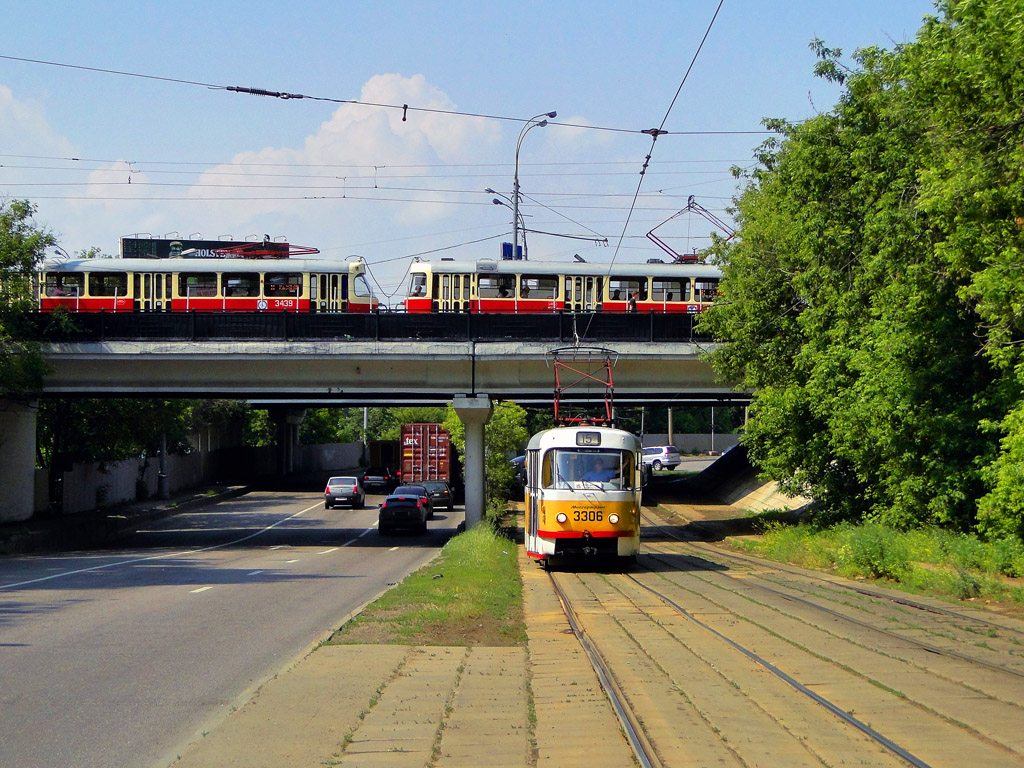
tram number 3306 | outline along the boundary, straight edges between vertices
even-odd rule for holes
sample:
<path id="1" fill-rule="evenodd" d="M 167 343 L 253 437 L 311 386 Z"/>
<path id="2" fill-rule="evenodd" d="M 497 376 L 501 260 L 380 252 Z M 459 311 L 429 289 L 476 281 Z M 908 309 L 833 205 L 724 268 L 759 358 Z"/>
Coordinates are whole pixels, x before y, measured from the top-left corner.
<path id="1" fill-rule="evenodd" d="M 599 522 L 603 521 L 603 512 L 599 510 L 573 510 L 573 520 L 577 522 Z"/>

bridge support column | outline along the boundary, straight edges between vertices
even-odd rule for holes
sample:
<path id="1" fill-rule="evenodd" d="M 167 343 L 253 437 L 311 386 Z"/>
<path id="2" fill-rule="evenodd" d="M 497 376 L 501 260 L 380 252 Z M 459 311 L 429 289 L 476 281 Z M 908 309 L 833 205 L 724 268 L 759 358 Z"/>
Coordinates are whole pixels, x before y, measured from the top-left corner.
<path id="1" fill-rule="evenodd" d="M 271 416 L 277 426 L 278 474 L 282 477 L 292 474 L 294 470 L 295 447 L 298 443 L 299 428 L 304 418 L 306 410 L 301 408 L 286 408 L 271 409 Z"/>
<path id="2" fill-rule="evenodd" d="M 492 413 L 492 405 L 488 395 L 457 395 L 453 401 L 453 408 L 465 426 L 465 488 L 466 530 L 474 527 L 482 519 L 485 507 L 484 483 L 485 479 L 485 447 L 484 442 L 485 426 Z"/>
<path id="3" fill-rule="evenodd" d="M 37 409 L 33 406 L 0 400 L 0 489 L 0 521 L 11 522 L 27 520 L 33 515 L 34 506 Z"/>

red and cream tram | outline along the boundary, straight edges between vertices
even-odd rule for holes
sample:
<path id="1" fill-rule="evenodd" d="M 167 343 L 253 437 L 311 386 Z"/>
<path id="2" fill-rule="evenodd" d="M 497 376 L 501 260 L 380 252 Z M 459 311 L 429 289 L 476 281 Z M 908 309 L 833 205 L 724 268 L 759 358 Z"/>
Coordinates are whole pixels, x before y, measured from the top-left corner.
<path id="1" fill-rule="evenodd" d="M 183 258 L 106 258 L 44 261 L 38 273 L 37 288 L 38 307 L 45 312 L 62 306 L 73 312 L 126 312 L 147 311 L 254 312 L 261 311 L 370 313 L 378 304 L 365 277 L 366 267 L 361 258 L 346 261 L 301 259 Z"/>
<path id="2" fill-rule="evenodd" d="M 483 312 L 615 312 L 698 313 L 708 306 L 716 295 L 722 271 L 716 266 L 697 263 L 673 264 L 658 263 L 605 265 L 581 262 L 543 262 L 486 259 L 474 261 L 413 261 L 404 308 L 411 313 L 462 311 Z"/>

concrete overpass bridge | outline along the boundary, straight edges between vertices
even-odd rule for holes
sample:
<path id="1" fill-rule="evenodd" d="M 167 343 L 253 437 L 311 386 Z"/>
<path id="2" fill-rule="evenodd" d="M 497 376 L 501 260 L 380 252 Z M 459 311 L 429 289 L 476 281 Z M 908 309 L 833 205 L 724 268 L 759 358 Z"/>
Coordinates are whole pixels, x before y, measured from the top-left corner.
<path id="1" fill-rule="evenodd" d="M 493 400 L 509 399 L 520 403 L 549 403 L 554 389 L 553 350 L 580 362 L 607 354 L 612 360 L 616 404 L 691 403 L 745 403 L 748 396 L 716 381 L 705 355 L 712 343 L 695 335 L 690 316 L 643 315 L 336 315 L 133 314 L 74 316 L 75 327 L 53 328 L 47 315 L 35 317 L 50 370 L 42 396 L 232 398 L 271 408 L 285 439 L 281 466 L 286 472 L 304 407 L 453 403 L 466 427 L 467 521 L 478 520 L 483 508 L 483 433 Z M 20 520 L 31 516 L 35 437 L 35 409 L 11 404 L 0 410 L 0 483 L 9 490 L 0 501 L 0 520 Z M 570 407 L 603 400 L 604 388 L 592 382 L 568 388 L 562 402 Z"/>

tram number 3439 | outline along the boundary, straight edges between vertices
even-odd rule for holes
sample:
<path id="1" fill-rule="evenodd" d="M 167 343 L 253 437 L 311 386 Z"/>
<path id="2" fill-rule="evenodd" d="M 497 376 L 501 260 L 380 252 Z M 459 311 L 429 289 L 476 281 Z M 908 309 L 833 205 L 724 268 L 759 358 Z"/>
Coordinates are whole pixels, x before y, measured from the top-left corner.
<path id="1" fill-rule="evenodd" d="M 603 512 L 599 510 L 573 510 L 573 520 L 576 522 L 599 522 L 603 521 Z"/>

